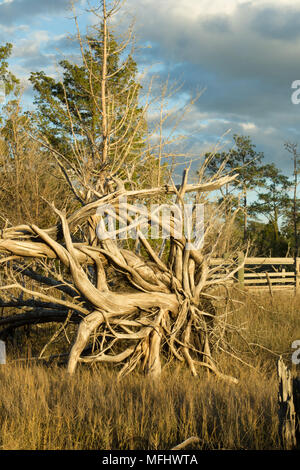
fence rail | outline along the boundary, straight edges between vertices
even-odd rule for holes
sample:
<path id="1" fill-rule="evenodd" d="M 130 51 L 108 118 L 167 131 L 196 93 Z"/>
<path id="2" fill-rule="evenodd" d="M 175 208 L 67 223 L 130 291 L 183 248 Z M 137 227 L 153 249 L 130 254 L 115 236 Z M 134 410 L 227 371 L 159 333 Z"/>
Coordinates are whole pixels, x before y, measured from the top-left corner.
<path id="1" fill-rule="evenodd" d="M 237 265 L 243 265 L 238 271 L 236 277 L 227 282 L 231 284 L 237 281 L 242 288 L 253 289 L 262 289 L 266 288 L 271 289 L 296 289 L 300 291 L 300 258 L 296 258 L 296 264 L 294 258 L 285 258 L 275 257 L 271 258 L 261 257 L 248 257 L 244 258 L 244 254 L 240 253 L 237 261 Z M 232 264 L 232 261 L 226 260 L 226 258 L 216 258 L 211 260 L 210 265 L 214 267 L 221 266 L 226 267 L 227 264 Z M 215 273 L 212 278 L 217 279 L 221 279 L 225 277 L 225 274 L 219 273 Z M 273 267 L 273 270 L 267 269 L 268 266 Z M 290 269 L 293 265 L 293 271 Z"/>

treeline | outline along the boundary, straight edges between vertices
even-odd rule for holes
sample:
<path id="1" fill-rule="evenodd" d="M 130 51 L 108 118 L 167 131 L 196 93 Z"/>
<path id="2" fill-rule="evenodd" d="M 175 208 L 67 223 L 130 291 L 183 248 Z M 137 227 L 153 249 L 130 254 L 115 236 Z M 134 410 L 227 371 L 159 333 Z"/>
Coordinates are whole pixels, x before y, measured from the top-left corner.
<path id="1" fill-rule="evenodd" d="M 238 180 L 221 189 L 221 194 L 218 202 L 224 204 L 224 219 L 234 211 L 236 211 L 235 226 L 232 233 L 236 243 L 249 244 L 252 255 L 263 256 L 299 256 L 298 234 L 300 227 L 299 204 L 300 200 L 297 196 L 298 175 L 299 171 L 299 156 L 297 152 L 297 144 L 285 143 L 283 148 L 284 158 L 290 157 L 293 164 L 293 175 L 288 177 L 273 163 L 265 163 L 265 156 L 263 152 L 258 152 L 250 137 L 235 134 L 233 138 L 232 149 L 227 152 L 218 153 L 211 157 L 207 170 L 211 174 L 215 173 L 223 163 L 228 172 L 238 174 Z"/>

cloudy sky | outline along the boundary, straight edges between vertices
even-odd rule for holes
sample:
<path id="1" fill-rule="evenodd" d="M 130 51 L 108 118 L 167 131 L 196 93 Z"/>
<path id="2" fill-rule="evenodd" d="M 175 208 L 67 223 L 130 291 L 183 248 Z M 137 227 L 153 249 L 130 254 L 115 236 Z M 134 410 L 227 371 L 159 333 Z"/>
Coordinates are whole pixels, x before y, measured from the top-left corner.
<path id="1" fill-rule="evenodd" d="M 172 81 L 178 80 L 183 83 L 178 99 L 180 104 L 200 90 L 205 89 L 200 98 L 191 109 L 182 125 L 182 132 L 188 135 L 188 148 L 195 154 L 200 154 L 209 149 L 221 139 L 223 146 L 232 145 L 232 137 L 234 133 L 250 136 L 255 144 L 258 151 L 263 151 L 267 161 L 276 163 L 287 175 L 292 171 L 290 156 L 284 149 L 285 141 L 298 142 L 300 151 L 300 129 L 299 125 L 300 105 L 292 103 L 292 83 L 300 78 L 300 0 L 175 0 L 127 0 L 125 8 L 135 17 L 135 28 L 138 44 L 151 47 L 141 49 L 137 55 L 137 60 L 141 70 L 151 65 L 160 73 L 162 81 L 168 77 Z M 11 41 L 15 46 L 10 66 L 17 76 L 22 78 L 24 85 L 28 87 L 27 78 L 31 71 L 43 70 L 52 75 L 57 73 L 57 61 L 64 57 L 72 56 L 73 46 L 66 37 L 74 32 L 68 0 L 0 0 L 0 44 Z M 82 14 L 80 21 L 83 28 L 92 20 L 89 16 Z M 85 0 L 77 2 L 79 12 L 85 7 Z M 28 102 L 32 92 L 27 88 L 26 94 Z"/>

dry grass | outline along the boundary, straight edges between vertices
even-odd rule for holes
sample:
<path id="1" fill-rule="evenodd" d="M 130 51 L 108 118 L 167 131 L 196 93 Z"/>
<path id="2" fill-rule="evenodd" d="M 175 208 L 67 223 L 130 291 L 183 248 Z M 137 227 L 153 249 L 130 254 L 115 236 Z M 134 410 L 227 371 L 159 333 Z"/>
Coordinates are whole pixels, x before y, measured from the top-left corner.
<path id="1" fill-rule="evenodd" d="M 219 358 L 225 371 L 237 376 L 241 382 L 233 387 L 204 373 L 198 378 L 193 378 L 186 370 L 172 367 L 165 368 L 161 382 L 153 387 L 147 380 L 136 374 L 117 384 L 115 371 L 102 366 L 80 367 L 74 377 L 68 377 L 64 367 L 36 365 L 31 362 L 10 362 L 5 366 L 0 366 L 0 449 L 70 449 L 74 450 L 85 449 L 109 450 L 114 449 L 169 449 L 192 435 L 200 436 L 201 442 L 193 448 L 210 449 L 279 449 L 280 445 L 277 430 L 277 389 L 276 366 L 277 356 L 264 349 L 254 346 L 252 354 L 241 339 L 235 339 L 234 345 L 243 359 L 251 363 L 252 368 L 225 356 Z M 300 299 L 288 298 L 277 293 L 272 305 L 269 297 L 265 295 L 254 297 L 249 297 L 234 314 L 232 321 L 244 326 L 243 334 L 248 341 L 261 344 L 268 349 L 284 354 L 287 363 L 291 356 L 291 344 L 294 339 L 300 339 Z"/>

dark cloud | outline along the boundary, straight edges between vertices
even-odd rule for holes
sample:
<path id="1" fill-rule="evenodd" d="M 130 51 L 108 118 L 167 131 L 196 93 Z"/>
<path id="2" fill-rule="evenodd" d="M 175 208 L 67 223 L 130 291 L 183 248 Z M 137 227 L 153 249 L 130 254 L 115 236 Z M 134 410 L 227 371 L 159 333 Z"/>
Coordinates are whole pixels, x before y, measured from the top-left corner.
<path id="1" fill-rule="evenodd" d="M 222 15 L 217 15 L 213 17 L 205 19 L 202 22 L 203 28 L 208 31 L 212 33 L 214 32 L 219 34 L 220 33 L 229 33 L 231 29 L 230 24 L 231 24 L 230 20 L 228 16 Z"/>
<path id="2" fill-rule="evenodd" d="M 9 3 L 4 3 L 0 5 L 0 24 L 9 25 L 13 24 L 20 21 L 26 21 L 30 18 L 32 18 L 42 14 L 48 14 L 50 15 L 59 13 L 66 10 L 70 3 L 69 0 L 53 0 L 49 1 L 45 0 L 15 0 Z"/>
<path id="3" fill-rule="evenodd" d="M 48 56 L 44 54 L 40 53 L 38 54 L 21 61 L 21 64 L 23 68 L 29 70 L 33 72 L 35 71 L 39 71 L 48 67 L 54 63 L 55 57 L 56 56 Z"/>
<path id="4" fill-rule="evenodd" d="M 192 21 L 174 16 L 153 18 L 148 14 L 146 20 L 141 12 L 141 22 L 142 26 L 139 31 L 140 37 L 146 40 L 152 40 L 160 46 L 153 50 L 153 54 L 158 53 L 160 58 L 180 62 L 187 62 L 196 68 L 200 66 L 208 71 L 221 74 L 228 77 L 245 79 L 254 78 L 268 79 L 272 76 L 273 80 L 283 80 L 287 73 L 294 75 L 298 70 L 299 44 L 292 40 L 288 44 L 284 41 L 274 42 L 270 37 L 262 38 L 260 32 L 263 28 L 263 18 L 259 27 L 257 21 L 260 12 L 253 7 L 253 11 L 248 7 L 241 5 L 230 19 L 221 19 L 227 28 L 217 26 L 220 22 L 220 18 L 200 17 Z M 297 16 L 300 20 L 300 8 Z M 209 27 L 213 23 L 215 27 Z M 286 28 L 290 30 L 288 23 Z"/>
<path id="5" fill-rule="evenodd" d="M 254 31 L 258 32 L 263 37 L 281 40 L 289 40 L 298 39 L 300 36 L 300 19 L 299 10 L 292 8 L 287 9 L 281 8 L 267 7 L 269 8 L 259 8 L 251 18 L 251 25 Z"/>
<path id="6" fill-rule="evenodd" d="M 291 85 L 294 80 L 300 79 L 299 53 L 300 49 L 300 8 L 291 8 L 280 6 L 267 7 L 250 3 L 239 5 L 231 15 L 199 15 L 195 18 L 183 17 L 172 14 L 172 8 L 168 13 L 157 15 L 151 14 L 153 3 L 143 2 L 141 8 L 137 8 L 137 23 L 139 36 L 142 40 L 155 43 L 155 48 L 144 50 L 143 64 L 161 62 L 166 65 L 160 74 L 163 80 L 169 76 L 184 80 L 183 90 L 189 95 L 206 86 L 206 90 L 194 108 L 199 111 L 199 116 L 195 112 L 186 125 L 187 132 L 192 129 L 202 113 L 207 116 L 208 125 L 199 128 L 199 136 L 190 137 L 190 147 L 201 150 L 212 144 L 231 127 L 231 137 L 234 132 L 251 136 L 258 149 L 264 151 L 266 158 L 277 163 L 281 168 L 292 169 L 284 148 L 284 141 L 300 141 L 300 134 L 297 130 L 300 116 L 300 106 L 291 104 Z M 131 4 L 137 5 L 137 0 L 129 0 Z"/>

